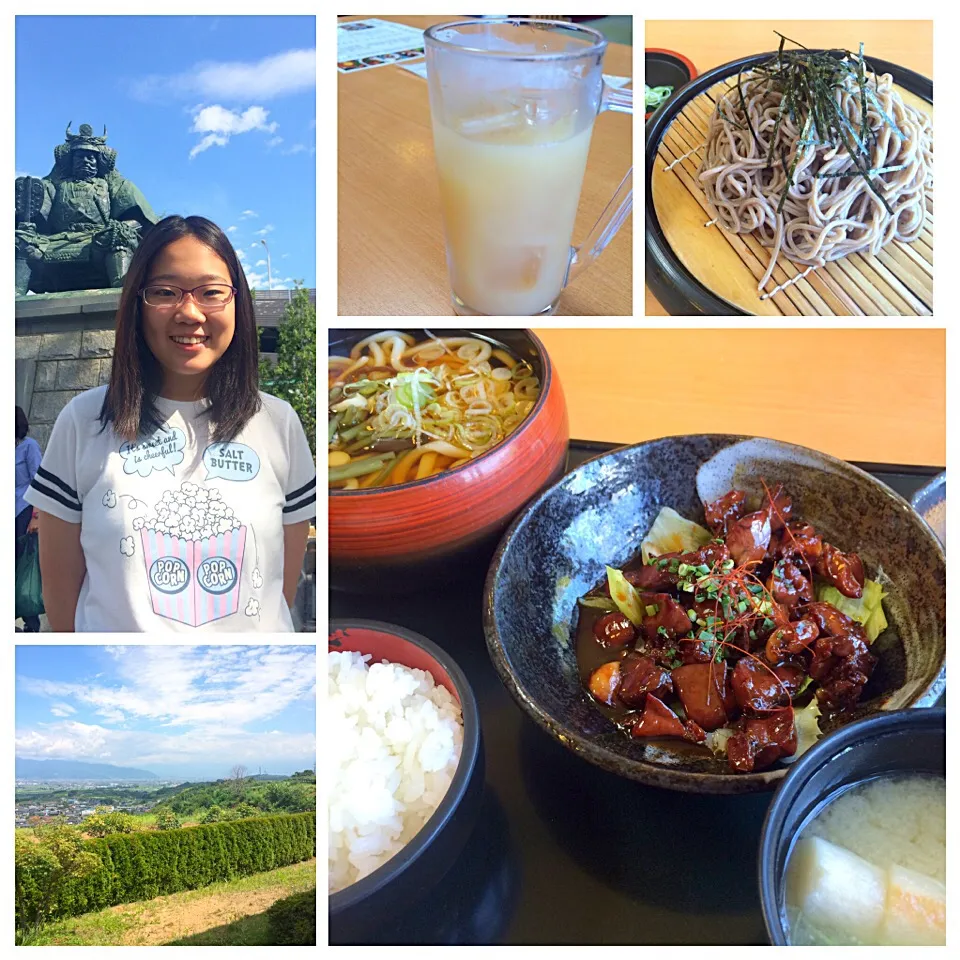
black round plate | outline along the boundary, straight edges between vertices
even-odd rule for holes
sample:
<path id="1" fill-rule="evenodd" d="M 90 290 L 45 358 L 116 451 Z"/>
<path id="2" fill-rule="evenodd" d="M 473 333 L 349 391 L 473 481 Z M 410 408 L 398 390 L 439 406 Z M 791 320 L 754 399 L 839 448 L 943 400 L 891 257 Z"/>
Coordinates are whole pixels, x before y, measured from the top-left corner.
<path id="1" fill-rule="evenodd" d="M 670 315 L 751 316 L 719 297 L 702 284 L 686 269 L 670 246 L 658 222 L 652 196 L 652 174 L 660 143 L 671 123 L 690 101 L 718 82 L 775 56 L 776 52 L 772 51 L 743 58 L 720 66 L 703 74 L 664 104 L 646 125 L 645 164 L 645 258 L 646 284 Z M 884 60 L 869 58 L 866 65 L 877 74 L 890 73 L 896 84 L 928 102 L 933 103 L 933 85 L 931 80 L 913 71 Z"/>

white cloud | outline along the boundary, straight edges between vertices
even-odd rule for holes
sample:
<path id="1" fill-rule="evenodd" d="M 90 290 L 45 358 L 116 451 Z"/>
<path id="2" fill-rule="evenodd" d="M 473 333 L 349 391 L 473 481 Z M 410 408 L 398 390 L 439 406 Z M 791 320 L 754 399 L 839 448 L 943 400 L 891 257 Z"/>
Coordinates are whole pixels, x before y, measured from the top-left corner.
<path id="1" fill-rule="evenodd" d="M 244 269 L 246 278 L 251 288 L 260 290 L 275 289 L 291 289 L 294 285 L 294 277 L 280 277 L 275 275 L 270 280 L 265 272 L 262 273 L 245 265 Z"/>
<path id="2" fill-rule="evenodd" d="M 236 232 L 238 229 L 236 225 L 231 225 L 227 227 L 226 232 L 229 233 Z"/>
<path id="3" fill-rule="evenodd" d="M 66 717 L 75 713 L 77 711 L 70 705 L 62 702 L 53 704 L 50 709 L 51 714 L 58 717 Z"/>
<path id="4" fill-rule="evenodd" d="M 290 50 L 255 61 L 218 62 L 214 61 L 201 62 L 178 74 L 169 75 L 153 74 L 133 83 L 131 93 L 135 98 L 153 101 L 174 98 L 186 99 L 191 98 L 221 99 L 234 102 L 253 99 L 266 100 L 313 90 L 316 82 L 316 50 L 311 48 Z"/>
<path id="5" fill-rule="evenodd" d="M 260 215 L 255 211 L 247 209 L 241 212 L 239 219 L 244 220 L 242 219 L 256 218 Z"/>
<path id="6" fill-rule="evenodd" d="M 267 141 L 266 145 L 268 148 L 272 148 L 284 142 L 283 137 L 276 136 Z"/>
<path id="7" fill-rule="evenodd" d="M 93 761 L 109 757 L 112 763 L 147 768 L 154 764 L 182 764 L 222 762 L 224 776 L 233 763 L 264 763 L 266 758 L 278 766 L 314 755 L 316 744 L 315 734 L 272 731 L 252 733 L 224 728 L 215 724 L 183 734 L 127 730 L 112 730 L 106 727 L 67 721 L 32 730 L 17 730 L 15 734 L 16 755 L 35 759 L 54 758 Z"/>
<path id="8" fill-rule="evenodd" d="M 242 249 L 234 247 L 238 259 L 242 262 L 246 257 L 246 253 Z"/>
<path id="9" fill-rule="evenodd" d="M 263 259 L 260 260 L 259 260 L 255 263 L 255 267 L 266 266 L 267 266 L 267 261 Z"/>
<path id="10" fill-rule="evenodd" d="M 291 155 L 300 153 L 304 152 L 308 149 L 305 145 L 301 143 L 297 143 L 288 149 L 282 151 L 284 155 Z"/>
<path id="11" fill-rule="evenodd" d="M 251 106 L 242 112 L 231 110 L 219 104 L 213 104 L 195 108 L 193 123 L 190 132 L 203 134 L 200 141 L 190 149 L 190 159 L 213 146 L 225 147 L 232 136 L 258 130 L 273 134 L 277 127 L 276 122 L 268 122 L 269 111 L 261 106 Z"/>
<path id="12" fill-rule="evenodd" d="M 260 244 L 258 242 L 254 242 L 250 244 L 251 248 L 259 248 Z"/>
<path id="13" fill-rule="evenodd" d="M 265 236 L 274 231 L 274 226 L 271 224 L 266 224 L 265 227 L 259 230 L 255 231 L 255 235 L 261 236 Z"/>
<path id="14" fill-rule="evenodd" d="M 316 663 L 314 651 L 291 647 L 237 647 L 129 646 L 122 655 L 108 647 L 104 650 L 114 658 L 119 685 L 106 686 L 99 683 L 52 681 L 20 676 L 20 687 L 33 695 L 81 704 L 111 722 L 140 719 L 165 722 L 169 726 L 210 724 L 232 730 L 277 715 L 297 699 L 307 696 L 315 685 Z"/>

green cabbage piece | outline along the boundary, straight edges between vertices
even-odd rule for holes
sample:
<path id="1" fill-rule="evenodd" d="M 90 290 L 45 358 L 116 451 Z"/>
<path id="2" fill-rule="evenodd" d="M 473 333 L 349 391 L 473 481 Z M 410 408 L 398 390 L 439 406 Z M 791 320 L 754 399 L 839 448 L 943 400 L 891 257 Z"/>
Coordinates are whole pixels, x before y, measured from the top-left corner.
<path id="1" fill-rule="evenodd" d="M 724 758 L 727 754 L 727 743 L 734 732 L 733 728 L 725 727 L 721 727 L 707 733 L 705 743 L 716 756 Z"/>
<path id="2" fill-rule="evenodd" d="M 578 603 L 583 607 L 599 609 L 608 612 L 613 612 L 618 609 L 616 603 L 610 598 L 602 597 L 583 597 L 579 598 Z"/>
<path id="3" fill-rule="evenodd" d="M 815 696 L 807 706 L 794 712 L 794 720 L 797 737 L 797 749 L 792 757 L 784 758 L 785 763 L 795 760 L 812 747 L 822 735 L 818 722 L 820 715 L 819 701 Z"/>
<path id="4" fill-rule="evenodd" d="M 842 612 L 863 625 L 870 644 L 887 628 L 888 624 L 882 606 L 882 601 L 886 596 L 879 583 L 866 578 L 861 599 L 854 599 L 843 596 L 833 585 L 819 584 L 816 590 L 817 600 L 831 604 Z"/>
<path id="5" fill-rule="evenodd" d="M 634 626 L 640 627 L 645 613 L 644 607 L 639 594 L 635 587 L 627 581 L 620 570 L 607 566 L 607 577 L 611 596 L 618 609 L 629 619 Z"/>
<path id="6" fill-rule="evenodd" d="M 643 563 L 649 563 L 652 558 L 666 553 L 679 552 L 684 553 L 693 551 L 712 540 L 712 533 L 699 525 L 686 519 L 669 507 L 663 507 L 643 541 L 641 545 Z"/>

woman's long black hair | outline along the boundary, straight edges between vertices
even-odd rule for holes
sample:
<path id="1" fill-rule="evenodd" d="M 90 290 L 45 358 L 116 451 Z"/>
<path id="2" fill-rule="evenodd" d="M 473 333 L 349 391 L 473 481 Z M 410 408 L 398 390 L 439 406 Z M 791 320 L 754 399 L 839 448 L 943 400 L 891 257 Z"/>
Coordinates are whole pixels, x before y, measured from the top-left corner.
<path id="1" fill-rule="evenodd" d="M 231 343 L 209 372 L 205 385 L 215 442 L 231 441 L 260 408 L 258 365 L 258 338 L 252 297 L 234 248 L 225 234 L 217 225 L 202 217 L 172 215 L 162 220 L 147 231 L 139 244 L 125 278 L 116 317 L 116 338 L 110 381 L 99 416 L 103 428 L 112 423 L 116 434 L 132 442 L 162 426 L 163 422 L 155 403 L 163 378 L 162 368 L 150 350 L 143 334 L 140 291 L 146 281 L 153 259 L 171 242 L 190 236 L 206 245 L 228 265 L 232 284 L 237 290 L 235 298 L 235 331 Z"/>

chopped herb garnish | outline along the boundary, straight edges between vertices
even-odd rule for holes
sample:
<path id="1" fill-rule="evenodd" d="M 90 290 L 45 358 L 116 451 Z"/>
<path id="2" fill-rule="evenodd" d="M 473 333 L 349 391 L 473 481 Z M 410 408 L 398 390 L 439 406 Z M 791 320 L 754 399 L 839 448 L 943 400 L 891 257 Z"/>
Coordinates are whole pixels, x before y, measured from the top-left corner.
<path id="1" fill-rule="evenodd" d="M 654 605 L 646 605 L 645 609 L 648 616 L 653 617 L 657 615 L 658 611 L 658 607 L 655 603 Z"/>
<path id="2" fill-rule="evenodd" d="M 661 625 L 657 629 L 657 634 L 663 637 L 667 637 L 667 631 L 665 627 Z"/>
<path id="3" fill-rule="evenodd" d="M 747 611 L 748 605 L 746 601 L 740 601 L 737 606 L 738 612 L 743 613 Z"/>
<path id="4" fill-rule="evenodd" d="M 707 630 L 703 630 L 698 634 L 698 639 L 702 641 L 715 641 L 716 639 L 715 634 Z"/>
<path id="5" fill-rule="evenodd" d="M 688 609 L 687 612 L 689 619 L 694 622 L 697 622 L 697 615 L 695 609 Z"/>

